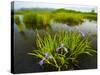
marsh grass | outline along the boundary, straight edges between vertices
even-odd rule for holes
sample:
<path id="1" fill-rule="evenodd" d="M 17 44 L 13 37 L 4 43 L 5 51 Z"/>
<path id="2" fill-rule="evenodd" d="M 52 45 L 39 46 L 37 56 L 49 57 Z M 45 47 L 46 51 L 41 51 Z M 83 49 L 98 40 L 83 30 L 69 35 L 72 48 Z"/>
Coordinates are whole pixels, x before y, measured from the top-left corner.
<path id="1" fill-rule="evenodd" d="M 15 16 L 14 19 L 15 23 L 18 25 L 22 24 L 21 23 L 19 16 Z"/>
<path id="2" fill-rule="evenodd" d="M 67 70 L 73 68 L 74 68 L 74 67 L 76 64 L 79 65 L 78 63 L 75 62 L 79 60 L 77 60 L 79 56 L 79 55 L 83 54 L 92 55 L 93 52 L 94 54 L 95 50 L 92 49 L 90 45 L 90 40 L 89 42 L 88 36 L 87 36 L 83 38 L 78 32 L 74 31 L 68 32 L 70 31 L 65 32 L 67 31 L 59 31 L 57 32 L 53 35 L 49 33 L 46 33 L 42 38 L 38 32 L 37 31 L 36 43 L 37 49 L 32 51 L 32 52 L 27 54 L 31 55 L 36 56 L 36 57 L 41 59 L 42 60 L 38 63 L 42 66 L 46 64 L 51 65 L 57 69 L 59 70 L 57 71 L 63 70 L 64 67 L 66 67 L 65 69 Z M 71 65 L 72 67 L 70 67 Z"/>
<path id="3" fill-rule="evenodd" d="M 51 18 L 50 13 L 41 13 L 40 16 L 41 19 L 42 17 L 42 25 L 45 27 L 49 25 L 50 25 Z"/>
<path id="4" fill-rule="evenodd" d="M 19 14 L 24 15 L 23 20 L 23 21 L 27 28 L 36 29 L 36 28 L 39 29 L 43 28 L 50 27 L 51 21 L 54 22 L 68 24 L 66 25 L 72 26 L 81 25 L 84 21 L 86 19 L 91 20 L 89 21 L 95 20 L 93 21 L 97 21 L 97 13 L 88 12 L 84 12 L 72 10 L 62 9 L 58 9 L 54 10 L 50 12 L 51 11 L 48 12 L 44 10 L 42 12 L 38 11 L 34 12 L 36 11 L 28 10 L 21 10 L 15 11 L 15 14 Z M 20 23 L 18 19 L 18 17 L 16 17 L 16 23 Z M 38 10 L 37 8 L 36 10 Z"/>
<path id="5" fill-rule="evenodd" d="M 23 32 L 25 27 L 20 20 L 20 17 L 19 16 L 16 16 L 15 15 L 14 20 L 19 32 Z"/>
<path id="6" fill-rule="evenodd" d="M 76 12 L 76 14 L 72 13 L 64 13 L 60 12 L 62 13 L 56 13 L 56 15 L 54 17 L 54 21 L 57 22 L 64 23 L 70 26 L 73 26 L 81 24 L 84 20 L 83 16 L 81 14 L 77 14 Z"/>
<path id="7" fill-rule="evenodd" d="M 17 26 L 19 32 L 24 32 L 25 26 L 22 24 L 18 25 Z"/>
<path id="8" fill-rule="evenodd" d="M 89 19 L 87 20 L 93 21 L 91 20 L 97 21 L 97 13 L 92 11 L 93 12 L 87 12 L 77 11 L 73 10 L 65 9 L 62 8 L 48 11 L 45 9 L 37 8 L 33 8 L 35 9 L 30 9 L 20 10 L 16 10 L 14 14 L 19 14 L 24 15 L 23 20 L 23 21 L 26 26 L 26 27 L 34 29 L 37 28 L 44 28 L 51 25 L 50 24 L 51 20 L 53 20 L 53 21 L 66 24 L 70 26 L 81 25 L 79 24 L 83 23 L 84 19 Z M 18 23 L 18 19 L 16 16 L 17 22 L 15 23 Z"/>
<path id="9" fill-rule="evenodd" d="M 95 14 L 84 14 L 84 18 L 89 20 L 91 21 L 94 20 L 92 21 L 97 21 L 97 15 Z"/>
<path id="10" fill-rule="evenodd" d="M 26 27 L 35 29 L 36 28 L 47 28 L 45 27 L 50 26 L 50 15 L 47 13 L 27 13 L 29 14 L 25 14 L 23 18 L 23 21 L 26 26 Z"/>

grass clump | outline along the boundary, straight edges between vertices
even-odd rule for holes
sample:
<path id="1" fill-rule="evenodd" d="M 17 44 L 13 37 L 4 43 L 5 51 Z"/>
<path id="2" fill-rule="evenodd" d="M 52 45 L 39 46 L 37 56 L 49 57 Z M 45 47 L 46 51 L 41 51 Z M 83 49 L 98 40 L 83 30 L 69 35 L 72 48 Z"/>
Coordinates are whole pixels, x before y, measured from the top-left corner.
<path id="1" fill-rule="evenodd" d="M 23 32 L 24 30 L 24 26 L 20 20 L 20 17 L 19 16 L 15 16 L 14 20 L 16 25 L 19 32 Z"/>
<path id="2" fill-rule="evenodd" d="M 18 25 L 22 23 L 21 22 L 19 16 L 15 16 L 15 19 L 14 17 L 15 21 L 14 19 L 15 23 Z"/>
<path id="3" fill-rule="evenodd" d="M 37 50 L 33 50 L 31 53 L 27 53 L 41 59 L 39 62 L 39 63 L 41 66 L 45 66 L 46 64 L 51 65 L 51 66 L 56 68 L 59 71 L 64 69 L 62 68 L 70 69 L 71 67 L 69 66 L 73 66 L 74 69 L 75 64 L 79 65 L 76 63 L 74 62 L 76 62 L 78 57 L 80 56 L 78 55 L 85 54 L 92 55 L 92 52 L 96 52 L 90 47 L 90 42 L 88 38 L 89 37 L 82 38 L 82 37 L 78 32 L 72 31 L 70 32 L 60 31 L 58 32 L 57 32 L 53 35 L 49 34 L 51 33 L 46 33 L 43 37 L 39 36 L 41 35 L 37 33 L 36 42 Z"/>
<path id="4" fill-rule="evenodd" d="M 57 22 L 64 23 L 70 26 L 73 26 L 81 24 L 83 21 L 84 20 L 82 15 L 81 14 L 77 14 L 76 12 L 76 14 L 70 13 L 56 13 L 56 15 L 54 17 L 54 21 Z"/>
<path id="5" fill-rule="evenodd" d="M 28 13 L 30 14 L 25 14 L 23 18 L 23 21 L 26 26 L 26 27 L 30 28 L 34 28 L 32 29 L 36 28 L 40 28 L 44 27 L 44 28 L 50 25 L 50 18 L 49 14 L 45 13 L 41 14 L 43 13 Z"/>
<path id="6" fill-rule="evenodd" d="M 39 15 L 42 20 L 42 24 L 44 27 L 48 27 L 46 26 L 50 25 L 50 23 L 51 19 L 50 14 L 46 13 L 43 13 Z"/>
<path id="7" fill-rule="evenodd" d="M 29 14 L 25 14 L 23 17 L 23 22 L 27 28 L 33 28 L 34 24 L 35 26 L 37 22 L 36 19 L 36 14 L 32 13 L 27 13 Z"/>
<path id="8" fill-rule="evenodd" d="M 95 14 L 84 14 L 84 18 L 89 20 L 92 21 L 92 20 L 97 21 L 97 15 Z"/>

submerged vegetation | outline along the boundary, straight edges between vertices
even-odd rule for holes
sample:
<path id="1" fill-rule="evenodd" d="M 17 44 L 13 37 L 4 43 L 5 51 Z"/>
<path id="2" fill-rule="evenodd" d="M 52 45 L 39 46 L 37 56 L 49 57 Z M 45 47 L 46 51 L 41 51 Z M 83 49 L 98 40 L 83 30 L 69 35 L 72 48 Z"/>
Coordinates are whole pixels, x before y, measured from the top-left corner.
<path id="1" fill-rule="evenodd" d="M 83 38 L 78 32 L 74 31 L 68 32 L 70 31 L 59 31 L 54 34 L 53 35 L 47 32 L 42 38 L 38 32 L 37 34 L 36 41 L 36 45 L 37 47 L 35 51 L 34 49 L 31 53 L 27 53 L 29 54 L 38 57 L 36 58 L 40 58 L 39 64 L 42 66 L 45 66 L 46 64 L 50 65 L 54 67 L 58 70 L 60 70 L 58 71 L 62 70 L 64 67 L 66 70 L 74 68 L 74 66 L 78 66 L 79 64 L 76 62 L 79 60 L 76 60 L 80 57 L 78 56 L 83 54 L 92 55 L 93 51 L 94 52 L 96 51 L 92 49 L 90 45 L 90 40 L 89 42 L 88 36 L 87 36 Z"/>

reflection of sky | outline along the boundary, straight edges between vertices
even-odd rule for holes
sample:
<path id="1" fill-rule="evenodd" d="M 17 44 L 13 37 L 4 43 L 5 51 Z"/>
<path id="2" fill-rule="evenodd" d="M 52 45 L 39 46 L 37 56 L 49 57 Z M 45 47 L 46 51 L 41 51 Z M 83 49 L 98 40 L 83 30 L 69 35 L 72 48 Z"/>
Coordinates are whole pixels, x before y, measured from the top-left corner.
<path id="1" fill-rule="evenodd" d="M 14 7 L 15 9 L 26 8 L 64 8 L 77 10 L 82 11 L 92 11 L 90 10 L 95 9 L 95 11 L 97 11 L 96 7 L 90 6 L 76 5 L 60 4 L 56 4 L 52 3 L 51 4 L 49 3 L 45 3 L 41 2 L 43 3 L 37 2 L 30 2 L 26 1 L 28 2 L 20 1 L 15 1 Z"/>

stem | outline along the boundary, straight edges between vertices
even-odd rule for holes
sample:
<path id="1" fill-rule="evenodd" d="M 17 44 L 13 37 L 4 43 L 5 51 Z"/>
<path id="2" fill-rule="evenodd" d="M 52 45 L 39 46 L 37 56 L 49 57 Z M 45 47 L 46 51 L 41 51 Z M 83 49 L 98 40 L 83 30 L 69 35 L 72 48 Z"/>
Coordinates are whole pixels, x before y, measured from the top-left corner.
<path id="1" fill-rule="evenodd" d="M 63 54 L 63 49 L 61 49 L 61 54 Z"/>
<path id="2" fill-rule="evenodd" d="M 58 66 L 58 65 L 54 57 L 53 56 L 53 60 L 56 66 L 57 68 Z"/>

